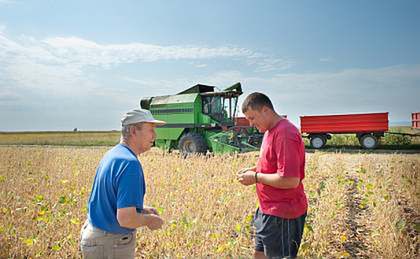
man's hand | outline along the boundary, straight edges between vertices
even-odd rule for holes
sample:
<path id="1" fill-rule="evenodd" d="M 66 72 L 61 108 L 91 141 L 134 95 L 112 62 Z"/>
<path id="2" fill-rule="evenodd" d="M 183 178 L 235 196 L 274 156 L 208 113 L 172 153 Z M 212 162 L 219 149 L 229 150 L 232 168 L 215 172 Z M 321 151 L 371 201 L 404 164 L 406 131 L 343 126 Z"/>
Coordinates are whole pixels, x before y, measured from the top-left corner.
<path id="1" fill-rule="evenodd" d="M 246 185 L 246 186 L 251 185 L 256 183 L 256 179 L 255 176 L 256 172 L 255 171 L 247 170 L 240 170 L 237 175 L 237 179 L 241 184 Z"/>
<path id="2" fill-rule="evenodd" d="M 153 214 L 148 214 L 147 217 L 147 224 L 146 226 L 151 230 L 156 230 L 161 228 L 164 222 L 162 218 L 157 215 Z"/>
<path id="3" fill-rule="evenodd" d="M 153 213 L 146 213 L 143 211 L 140 213 L 137 212 L 135 207 L 128 207 L 126 208 L 121 208 L 117 209 L 117 219 L 120 226 L 127 228 L 136 228 L 146 226 L 150 229 L 153 230 L 161 228 L 162 224 L 163 224 L 163 220 L 160 216 Z M 150 212 L 150 208 L 148 206 Z"/>
<path id="4" fill-rule="evenodd" d="M 238 175 L 243 173 L 247 171 L 254 171 L 255 172 L 256 171 L 256 167 L 250 167 L 248 168 L 244 168 L 238 171 L 237 174 Z"/>
<path id="5" fill-rule="evenodd" d="M 158 210 L 153 207 L 147 206 L 143 206 L 143 208 L 142 213 L 146 214 L 150 214 L 159 215 Z"/>

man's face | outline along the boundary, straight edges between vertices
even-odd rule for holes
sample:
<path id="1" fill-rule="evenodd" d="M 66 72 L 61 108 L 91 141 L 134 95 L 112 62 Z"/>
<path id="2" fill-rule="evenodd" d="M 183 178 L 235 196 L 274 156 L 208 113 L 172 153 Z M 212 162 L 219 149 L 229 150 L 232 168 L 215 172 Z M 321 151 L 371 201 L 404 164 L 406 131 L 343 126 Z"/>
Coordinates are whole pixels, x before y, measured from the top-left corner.
<path id="1" fill-rule="evenodd" d="M 136 141 L 138 149 L 139 149 L 140 153 L 142 153 L 148 151 L 152 146 L 156 138 L 155 127 L 157 125 L 150 123 L 142 123 L 141 126 L 136 126 L 135 135 L 134 137 Z"/>
<path id="2" fill-rule="evenodd" d="M 255 127 L 260 131 L 258 132 L 263 133 L 268 130 L 267 120 L 266 115 L 266 109 L 268 109 L 264 106 L 259 110 L 253 110 L 250 106 L 244 114 L 247 120 L 249 121 L 250 125 Z"/>

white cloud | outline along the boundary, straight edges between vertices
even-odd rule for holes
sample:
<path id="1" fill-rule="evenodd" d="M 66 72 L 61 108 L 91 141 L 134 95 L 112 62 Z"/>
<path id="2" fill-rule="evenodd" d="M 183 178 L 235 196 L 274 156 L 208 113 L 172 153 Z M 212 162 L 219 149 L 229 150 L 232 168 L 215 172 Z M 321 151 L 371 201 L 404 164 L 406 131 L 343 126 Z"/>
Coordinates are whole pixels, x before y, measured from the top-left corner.
<path id="1" fill-rule="evenodd" d="M 321 62 L 331 62 L 334 60 L 330 57 L 323 57 L 318 60 Z"/>
<path id="2" fill-rule="evenodd" d="M 384 112 L 390 112 L 390 120 L 409 120 L 410 113 L 420 109 L 418 98 L 420 94 L 420 65 L 413 66 L 396 66 L 372 69 L 351 69 L 327 73 L 296 73 L 280 74 L 270 77 L 252 77 L 235 70 L 215 73 L 207 76 L 173 80 L 166 82 L 168 89 L 164 93 L 164 89 L 154 92 L 158 95 L 173 94 L 197 83 L 201 83 L 218 86 L 224 88 L 241 81 L 244 94 L 241 100 L 249 93 L 257 91 L 265 93 L 269 96 L 280 113 L 287 114 L 297 124 L 300 115 L 355 113 Z M 148 79 L 146 85 L 153 85 L 153 80 Z M 170 86 L 178 90 L 170 92 Z M 163 84 L 159 81 L 158 85 Z"/>
<path id="3" fill-rule="evenodd" d="M 12 0 L 0 0 L 0 5 L 13 4 L 18 3 L 18 1 Z"/>
<path id="4" fill-rule="evenodd" d="M 195 67 L 200 68 L 208 67 L 207 66 L 207 64 L 196 64 Z"/>
<path id="5" fill-rule="evenodd" d="M 243 60 L 243 64 L 253 67 L 257 71 L 265 71 L 280 70 L 291 67 L 292 62 L 268 57 L 244 48 L 231 46 L 213 47 L 187 46 L 167 46 L 139 43 L 117 44 L 102 44 L 92 41 L 75 37 L 53 37 L 41 40 L 23 35 L 14 40 L 7 36 L 4 27 L 0 32 L 0 78 L 3 82 L 7 80 L 12 82 L 16 85 L 16 89 L 27 88 L 53 92 L 57 94 L 68 94 L 75 93 L 81 90 L 85 92 L 97 87 L 95 81 L 89 81 L 88 69 L 110 69 L 121 64 L 148 62 L 155 62 L 163 60 L 192 60 L 192 66 L 202 68 L 208 66 L 202 60 L 225 58 L 239 60 Z"/>
<path id="6" fill-rule="evenodd" d="M 270 78 L 243 78 L 244 85 L 251 87 L 250 91 L 263 91 L 269 93 L 280 112 L 289 114 L 297 121 L 299 115 L 379 112 L 390 112 L 390 120 L 409 120 L 409 114 L 420 108 L 418 100 L 420 93 L 420 65 L 414 66 L 396 66 L 372 69 L 351 69 L 330 73 L 280 74 Z"/>
<path id="7" fill-rule="evenodd" d="M 296 73 L 280 74 L 270 77 L 255 77 L 247 75 L 235 70 L 218 72 L 207 76 L 194 76 L 187 78 L 177 78 L 173 80 L 147 79 L 138 80 L 131 78 L 132 81 L 154 89 L 159 86 L 165 86 L 154 92 L 162 95 L 175 93 L 198 83 L 218 86 L 224 88 L 241 81 L 245 95 L 254 91 L 266 92 L 277 105 L 279 109 L 287 109 L 291 107 L 301 115 L 306 114 L 348 112 L 369 112 L 377 109 L 387 111 L 420 108 L 417 100 L 420 95 L 420 65 L 415 66 L 397 66 L 372 69 L 351 69 L 327 73 Z"/>
<path id="8" fill-rule="evenodd" d="M 168 95 L 176 93 L 180 91 L 180 86 L 182 90 L 183 85 L 187 88 L 192 85 L 197 83 L 190 81 L 194 79 L 186 80 L 188 79 L 177 78 L 169 80 L 161 79 L 139 79 L 128 77 L 124 77 L 123 80 L 127 82 L 133 83 L 139 86 L 143 89 L 141 97 L 152 95 L 156 95 L 157 93 L 161 93 L 161 95 Z"/>
<path id="9" fill-rule="evenodd" d="M 140 43 L 118 44 L 99 44 L 95 42 L 73 37 L 57 37 L 47 39 L 42 42 L 48 45 L 51 52 L 56 56 L 61 57 L 69 62 L 77 63 L 81 65 L 99 65 L 106 66 L 124 63 L 143 62 L 152 62 L 162 60 L 172 60 L 189 59 L 194 60 L 218 58 L 233 58 L 237 57 L 251 60 L 248 64 L 255 64 L 259 66 L 265 66 L 267 62 L 271 67 L 279 62 L 268 58 L 261 60 L 254 60 L 257 59 L 252 51 L 244 48 L 226 46 L 213 48 L 194 46 L 165 46 Z M 281 65 L 279 68 L 284 69 Z"/>
<path id="10" fill-rule="evenodd" d="M 261 55 L 254 55 L 252 56 L 257 58 L 250 59 L 248 60 L 248 64 L 252 65 L 256 65 L 255 73 L 256 72 L 266 72 L 280 70 L 285 70 L 291 68 L 295 63 L 294 61 L 283 59 L 274 58 L 268 57 L 264 57 Z"/>
<path id="11" fill-rule="evenodd" d="M 36 114 L 41 122 L 43 113 L 53 114 L 55 107 L 73 113 L 74 120 L 78 120 L 79 114 L 96 113 L 99 106 L 106 113 L 124 107 L 136 105 L 141 97 L 159 95 L 174 94 L 198 83 L 218 86 L 222 89 L 240 81 L 245 94 L 255 91 L 260 91 L 268 94 L 280 113 L 285 113 L 296 122 L 299 115 L 363 112 L 390 111 L 390 117 L 396 120 L 404 120 L 404 115 L 419 109 L 418 98 L 420 94 L 420 66 L 396 66 L 373 69 L 351 69 L 327 73 L 278 73 L 294 65 L 294 61 L 269 56 L 243 48 L 235 47 L 164 46 L 140 43 L 120 44 L 103 44 L 74 37 L 57 37 L 39 40 L 25 35 L 13 40 L 6 35 L 6 27 L 0 27 L 0 103 L 2 110 L 0 115 L 8 116 L 5 108 L 17 115 L 21 106 L 30 107 L 24 112 Z M 266 76 L 251 76 L 236 66 L 233 70 L 215 72 L 204 76 L 191 73 L 176 77 L 148 78 L 115 73 L 117 66 L 125 64 L 166 60 L 187 60 L 192 67 L 204 68 L 211 59 L 221 59 L 238 62 L 259 72 L 272 71 Z M 95 70 L 109 69 L 111 75 L 122 82 L 121 87 L 95 76 Z M 88 124 L 79 126 L 87 129 L 95 128 Z M 40 96 L 40 100 L 32 101 Z M 105 123 L 102 129 L 107 129 Z"/>
<path id="12" fill-rule="evenodd" d="M 0 89 L 0 103 L 10 102 L 14 102 L 19 100 L 20 98 L 20 96 L 16 93 L 12 91 L 9 89 Z"/>

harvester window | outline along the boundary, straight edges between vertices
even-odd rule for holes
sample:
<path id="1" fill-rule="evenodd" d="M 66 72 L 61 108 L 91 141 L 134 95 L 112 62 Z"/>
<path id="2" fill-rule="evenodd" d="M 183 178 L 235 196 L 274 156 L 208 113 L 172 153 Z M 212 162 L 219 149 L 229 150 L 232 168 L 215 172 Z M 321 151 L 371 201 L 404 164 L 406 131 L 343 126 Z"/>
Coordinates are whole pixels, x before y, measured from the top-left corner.
<path id="1" fill-rule="evenodd" d="M 205 97 L 203 100 L 203 112 L 206 114 L 219 114 L 223 113 L 223 109 L 222 105 L 221 98 L 220 96 L 211 96 L 209 97 Z"/>

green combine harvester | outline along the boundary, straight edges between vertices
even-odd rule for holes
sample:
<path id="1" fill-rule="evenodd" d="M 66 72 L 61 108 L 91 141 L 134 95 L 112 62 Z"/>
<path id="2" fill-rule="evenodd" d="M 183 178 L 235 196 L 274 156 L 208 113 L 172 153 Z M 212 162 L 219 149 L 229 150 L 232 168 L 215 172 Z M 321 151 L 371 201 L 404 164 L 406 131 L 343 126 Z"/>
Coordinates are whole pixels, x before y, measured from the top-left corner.
<path id="1" fill-rule="evenodd" d="M 240 82 L 232 86 L 227 88 L 222 91 L 215 91 L 215 87 L 206 85 L 198 84 L 175 95 L 160 96 L 143 98 L 140 102 L 141 108 L 150 110 L 153 115 L 156 119 L 167 121 L 167 124 L 156 129 L 157 137 L 155 142 L 155 146 L 170 151 L 177 148 L 184 155 L 197 153 L 204 154 L 208 151 L 215 153 L 235 153 L 254 151 L 258 150 L 261 143 L 261 135 L 254 128 L 247 125 L 235 125 L 238 101 L 238 97 L 243 93 Z"/>

